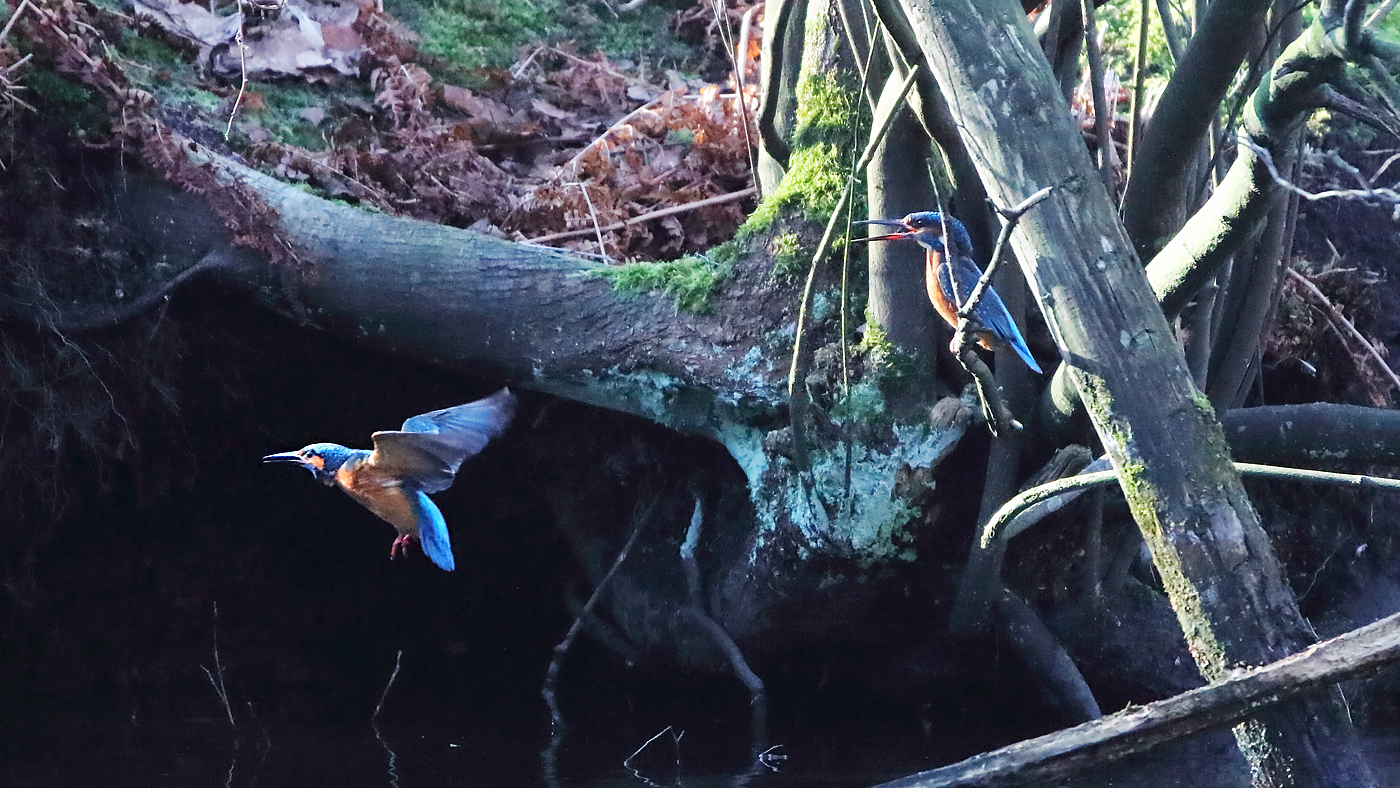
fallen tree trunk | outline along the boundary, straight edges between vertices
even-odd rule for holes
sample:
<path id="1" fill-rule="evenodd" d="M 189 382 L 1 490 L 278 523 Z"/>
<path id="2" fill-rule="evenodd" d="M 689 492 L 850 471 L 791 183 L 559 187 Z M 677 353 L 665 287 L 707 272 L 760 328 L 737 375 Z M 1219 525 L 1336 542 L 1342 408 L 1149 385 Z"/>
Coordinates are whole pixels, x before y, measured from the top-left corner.
<path id="1" fill-rule="evenodd" d="M 1055 733 L 1022 742 L 953 764 L 880 784 L 877 788 L 962 788 L 1052 783 L 1186 736 L 1235 724 L 1264 708 L 1337 682 L 1376 674 L 1400 662 L 1400 614 L 1396 614 L 1265 666 L 1242 672 L 1222 682 L 1140 707 L 1135 707 Z"/>
<path id="2" fill-rule="evenodd" d="M 744 649 L 786 648 L 840 626 L 861 626 L 877 593 L 871 579 L 892 562 L 904 566 L 914 558 L 902 529 L 934 501 L 929 486 L 907 484 L 910 468 L 931 469 L 955 446 L 972 420 L 972 402 L 953 398 L 913 410 L 905 423 L 893 423 L 878 409 L 828 414 L 816 430 L 839 449 L 846 434 L 853 453 L 827 451 L 804 482 L 792 471 L 786 381 L 798 300 L 793 283 L 774 279 L 761 253 L 735 261 L 705 314 L 683 312 L 665 294 L 619 292 L 596 272 L 616 268 L 548 249 L 507 242 L 477 233 L 369 212 L 331 203 L 190 145 L 188 156 L 229 188 L 251 194 L 266 207 L 271 229 L 290 251 L 291 263 L 236 247 L 199 201 L 167 187 L 144 186 L 121 197 L 126 220 L 173 262 L 205 261 L 206 275 L 227 288 L 248 292 L 266 307 L 314 329 L 446 369 L 500 378 L 517 386 L 641 417 L 683 433 L 703 436 L 724 446 L 744 473 L 751 508 L 714 533 L 704 568 L 708 610 Z M 665 617 L 690 603 L 681 585 L 638 600 L 660 614 L 614 617 L 639 624 L 624 633 L 645 651 L 672 655 L 698 668 L 725 669 L 724 654 L 695 655 L 693 629 Z M 685 531 L 683 523 L 653 530 L 658 543 L 645 552 L 657 562 L 656 577 L 681 576 L 676 541 Z M 623 523 L 576 521 L 575 545 L 612 545 L 601 552 L 612 554 L 626 536 Z M 831 313 L 815 317 L 811 336 L 821 337 L 840 317 Z"/>

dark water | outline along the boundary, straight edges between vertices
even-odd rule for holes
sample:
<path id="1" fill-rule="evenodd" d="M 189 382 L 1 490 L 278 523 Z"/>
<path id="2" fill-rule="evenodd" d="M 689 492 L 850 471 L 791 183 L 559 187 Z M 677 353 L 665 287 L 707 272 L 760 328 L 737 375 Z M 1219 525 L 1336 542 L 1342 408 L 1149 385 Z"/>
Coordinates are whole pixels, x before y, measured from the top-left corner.
<path id="1" fill-rule="evenodd" d="M 238 710 L 235 729 L 212 689 L 162 700 L 163 708 L 120 717 L 111 706 L 45 708 L 40 702 L 16 719 L 14 707 L 7 711 L 0 784 L 22 788 L 85 786 L 494 786 L 597 788 L 605 786 L 823 786 L 833 788 L 868 785 L 959 759 L 937 737 L 926 738 L 915 725 L 833 723 L 797 729 L 775 719 L 774 748 L 760 765 L 750 760 L 748 720 L 737 715 L 691 715 L 675 709 L 660 711 L 633 705 L 631 713 L 585 709 L 576 714 L 549 770 L 540 756 L 549 743 L 549 728 L 537 697 L 522 697 L 516 708 L 462 709 L 451 697 L 386 699 L 380 718 L 372 722 L 373 709 L 362 693 L 350 698 L 315 692 L 282 696 L 266 720 L 249 709 Z M 1226 735 L 1166 747 L 1072 783 L 1085 788 L 1149 785 L 1159 788 L 1245 785 L 1243 767 L 1231 752 Z M 1363 742 L 1384 787 L 1400 788 L 1400 735 L 1366 737 Z M 169 711 L 202 705 L 208 714 L 169 716 Z"/>

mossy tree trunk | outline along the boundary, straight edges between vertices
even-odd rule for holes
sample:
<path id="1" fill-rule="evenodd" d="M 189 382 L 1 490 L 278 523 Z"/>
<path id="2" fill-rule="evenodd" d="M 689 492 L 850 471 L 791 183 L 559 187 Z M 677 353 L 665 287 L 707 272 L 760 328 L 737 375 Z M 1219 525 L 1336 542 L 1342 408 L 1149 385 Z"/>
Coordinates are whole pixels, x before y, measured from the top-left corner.
<path id="1" fill-rule="evenodd" d="M 1207 680 L 1219 680 L 1235 665 L 1269 663 L 1312 642 L 1276 557 L 1230 462 L 1229 452 L 1209 402 L 1191 382 L 1184 358 L 1124 230 L 1058 97 L 1058 89 L 1019 7 L 1008 0 L 946 0 L 932 7 L 908 0 L 903 3 L 925 54 L 959 120 L 988 191 L 1000 205 L 1014 206 L 1041 187 L 1055 187 L 1051 197 L 1022 219 L 1012 240 L 1073 382 L 1121 479 L 1129 505 L 1150 548 L 1197 663 Z M 1263 785 L 1366 785 L 1374 782 L 1352 746 L 1350 724 L 1336 690 L 1280 708 L 1237 730 L 1237 739 Z"/>

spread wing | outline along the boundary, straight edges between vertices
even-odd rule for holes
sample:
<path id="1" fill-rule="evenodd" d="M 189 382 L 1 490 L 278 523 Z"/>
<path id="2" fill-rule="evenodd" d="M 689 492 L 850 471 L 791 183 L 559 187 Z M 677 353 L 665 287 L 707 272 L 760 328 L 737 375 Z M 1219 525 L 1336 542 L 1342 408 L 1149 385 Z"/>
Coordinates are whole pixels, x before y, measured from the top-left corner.
<path id="1" fill-rule="evenodd" d="M 515 396 L 504 387 L 491 396 L 469 403 L 412 417 L 405 421 L 400 431 L 380 431 L 371 435 L 375 448 L 369 462 L 395 475 L 426 493 L 438 492 L 450 486 L 461 463 L 482 450 L 490 440 L 503 432 L 514 414 Z"/>

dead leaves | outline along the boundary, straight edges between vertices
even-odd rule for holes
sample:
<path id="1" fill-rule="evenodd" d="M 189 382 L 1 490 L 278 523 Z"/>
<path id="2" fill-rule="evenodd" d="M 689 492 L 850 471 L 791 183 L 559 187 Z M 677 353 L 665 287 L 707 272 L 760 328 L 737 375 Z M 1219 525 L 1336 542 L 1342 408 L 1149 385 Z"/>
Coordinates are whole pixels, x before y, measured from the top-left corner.
<path id="1" fill-rule="evenodd" d="M 360 129 L 359 139 L 333 133 L 339 144 L 323 154 L 272 145 L 260 146 L 254 158 L 280 177 L 305 181 L 344 199 L 370 201 L 387 210 L 435 222 L 474 227 L 522 239 L 566 233 L 562 246 L 619 259 L 666 259 L 706 249 L 730 237 L 746 216 L 742 200 L 723 197 L 752 188 L 753 118 L 758 108 L 754 86 L 740 94 L 689 80 L 674 72 L 657 73 L 598 54 L 587 56 L 557 46 L 534 45 L 509 72 L 497 74 L 485 92 L 436 82 L 416 59 L 416 47 L 391 18 L 370 6 L 362 6 L 353 28 L 366 45 L 362 63 L 387 129 Z M 671 210 L 692 203 L 699 204 L 694 211 Z"/>
<path id="2" fill-rule="evenodd" d="M 745 126 L 755 108 L 743 106 L 735 95 L 723 96 L 711 85 L 695 94 L 668 91 L 618 122 L 569 160 L 552 179 L 528 193 L 511 219 L 514 226 L 529 235 L 569 229 L 611 225 L 665 207 L 695 202 L 748 188 L 753 183 L 749 160 L 753 130 Z M 734 201 L 707 205 L 694 211 L 666 216 L 655 223 L 637 223 L 603 233 L 603 250 L 608 256 L 668 259 L 684 253 L 702 251 L 727 238 L 746 216 L 741 203 Z M 568 240 L 566 247 L 598 252 L 597 237 Z"/>
<path id="3" fill-rule="evenodd" d="M 224 116 L 205 120 L 222 131 L 244 73 L 334 84 L 359 83 L 374 97 L 372 107 L 354 92 L 298 109 L 273 108 L 273 86 L 243 91 L 236 126 L 244 134 L 246 159 L 285 180 L 311 184 L 333 198 L 369 204 L 394 213 L 524 239 L 590 229 L 559 240 L 562 246 L 619 259 L 666 259 L 705 250 L 730 237 L 743 220 L 753 184 L 755 87 L 719 86 L 640 64 L 574 51 L 565 44 L 532 45 L 509 70 L 486 74 L 486 86 L 473 90 L 436 80 L 418 51 L 417 38 L 370 0 L 287 0 L 264 17 L 244 6 L 244 52 L 234 43 L 239 19 L 236 3 L 217 7 L 171 0 L 133 0 L 138 17 L 187 42 L 207 76 L 201 86 L 225 96 Z M 120 64 L 101 55 L 110 45 L 92 25 L 79 29 L 52 20 L 79 20 L 85 6 L 75 0 L 45 0 L 30 24 L 54 41 L 46 49 L 58 69 L 100 89 L 110 100 L 116 139 L 146 143 L 151 164 L 181 185 L 209 194 L 216 186 L 198 174 L 176 165 L 177 152 L 153 141 L 163 133 L 149 93 L 131 93 Z M 329 144 L 316 152 L 289 144 L 273 122 L 257 118 L 281 111 L 301 119 Z M 752 6 L 730 1 L 724 24 L 746 19 L 752 41 L 761 39 Z M 746 43 L 740 70 L 756 74 L 756 46 Z M 225 210 L 245 236 L 249 208 Z M 0 71 L 16 62 L 0 40 Z M 712 18 L 704 35 L 720 30 Z M 697 0 L 696 9 L 709 10 L 708 0 Z M 678 15 L 696 22 L 697 10 Z"/>

